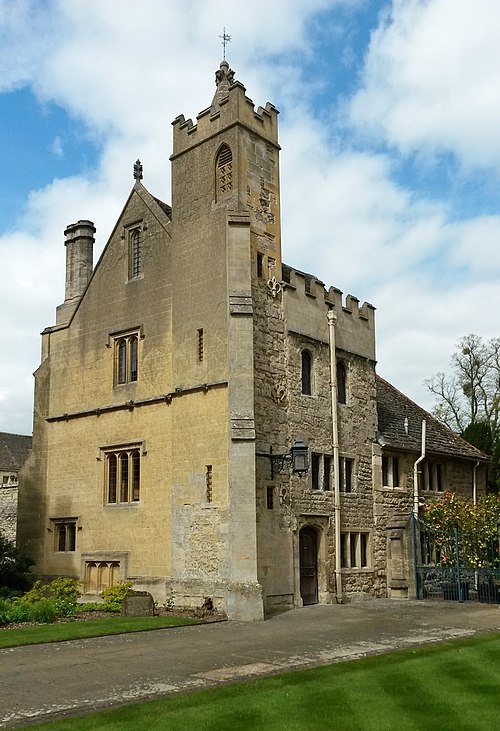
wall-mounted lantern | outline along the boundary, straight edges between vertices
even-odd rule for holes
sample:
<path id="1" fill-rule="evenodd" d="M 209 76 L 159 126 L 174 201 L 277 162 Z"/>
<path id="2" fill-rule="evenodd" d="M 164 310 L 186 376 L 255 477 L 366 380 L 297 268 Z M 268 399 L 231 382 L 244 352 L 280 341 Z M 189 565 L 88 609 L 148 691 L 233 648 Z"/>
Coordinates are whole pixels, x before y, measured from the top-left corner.
<path id="1" fill-rule="evenodd" d="M 271 447 L 269 453 L 258 453 L 258 456 L 269 458 L 271 463 L 271 480 L 274 480 L 274 476 L 275 472 L 282 472 L 290 464 L 292 473 L 301 476 L 307 473 L 309 468 L 308 459 L 308 447 L 302 440 L 296 439 L 293 445 L 288 453 L 278 454 L 274 454 Z"/>

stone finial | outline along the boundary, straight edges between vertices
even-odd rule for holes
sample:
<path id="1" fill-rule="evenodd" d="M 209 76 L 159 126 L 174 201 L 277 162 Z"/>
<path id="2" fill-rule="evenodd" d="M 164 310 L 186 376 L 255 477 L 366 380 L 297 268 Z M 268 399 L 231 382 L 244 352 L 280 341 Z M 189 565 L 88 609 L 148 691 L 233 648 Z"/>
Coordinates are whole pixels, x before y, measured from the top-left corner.
<path id="1" fill-rule="evenodd" d="M 220 68 L 215 73 L 215 81 L 217 89 L 212 102 L 212 109 L 217 109 L 219 106 L 221 101 L 227 97 L 231 85 L 234 81 L 235 72 L 230 68 L 228 62 L 224 59 L 220 64 Z"/>
<path id="2" fill-rule="evenodd" d="M 143 167 L 139 159 L 137 159 L 134 165 L 133 170 L 133 174 L 135 181 L 139 181 L 143 179 Z"/>

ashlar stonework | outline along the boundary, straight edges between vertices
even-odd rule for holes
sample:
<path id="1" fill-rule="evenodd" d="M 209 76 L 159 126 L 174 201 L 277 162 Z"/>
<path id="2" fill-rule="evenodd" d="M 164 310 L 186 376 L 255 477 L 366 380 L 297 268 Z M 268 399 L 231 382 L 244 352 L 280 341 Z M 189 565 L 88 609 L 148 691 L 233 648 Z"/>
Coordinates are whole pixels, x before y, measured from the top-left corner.
<path id="1" fill-rule="evenodd" d="M 160 201 L 144 188 L 142 165 L 135 163 L 133 188 L 95 268 L 91 258 L 96 227 L 86 218 L 66 228 L 66 290 L 55 323 L 42 334 L 42 361 L 36 373 L 33 452 L 21 476 L 17 540 L 35 556 L 37 573 L 47 579 L 58 575 L 77 577 L 89 597 L 122 580 L 132 581 L 135 590 L 149 592 L 156 602 L 200 606 L 207 601 L 233 618 L 260 620 L 266 611 L 373 596 L 407 597 L 413 595 L 409 519 L 415 503 L 452 488 L 468 496 L 485 490 L 486 457 L 451 433 L 376 374 L 374 307 L 282 262 L 281 243 L 278 113 L 272 103 L 256 108 L 224 60 L 216 75 L 216 96 L 194 122 L 181 115 L 173 121 L 172 206 Z M 306 475 L 294 474 L 290 464 L 291 446 L 301 441 L 307 445 L 310 467 Z M 414 462 L 419 458 L 422 420 L 429 422 L 426 456 L 413 489 Z"/>

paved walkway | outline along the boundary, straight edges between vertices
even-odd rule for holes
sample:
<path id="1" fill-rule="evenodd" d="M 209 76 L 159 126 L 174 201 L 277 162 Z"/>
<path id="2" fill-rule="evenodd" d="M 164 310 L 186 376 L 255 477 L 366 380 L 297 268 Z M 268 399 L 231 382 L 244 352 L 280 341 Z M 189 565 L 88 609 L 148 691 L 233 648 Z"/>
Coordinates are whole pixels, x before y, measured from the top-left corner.
<path id="1" fill-rule="evenodd" d="M 278 615 L 264 622 L 250 623 L 228 622 L 34 646 L 0 650 L 0 728 L 13 728 L 48 719 L 80 713 L 212 686 L 220 683 L 329 663 L 426 643 L 500 629 L 500 607 L 470 603 L 370 600 L 359 604 L 313 606 Z"/>

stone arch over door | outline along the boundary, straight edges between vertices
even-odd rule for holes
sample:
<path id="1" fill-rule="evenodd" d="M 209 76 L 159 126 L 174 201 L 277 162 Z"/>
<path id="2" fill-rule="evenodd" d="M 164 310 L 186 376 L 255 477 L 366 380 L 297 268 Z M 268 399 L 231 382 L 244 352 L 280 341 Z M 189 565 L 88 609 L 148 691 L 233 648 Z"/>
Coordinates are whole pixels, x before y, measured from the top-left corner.
<path id="1" fill-rule="evenodd" d="M 318 585 L 318 534 L 316 529 L 310 525 L 306 525 L 299 531 L 299 556 L 300 578 L 300 594 L 304 606 L 318 603 L 319 598 Z"/>

